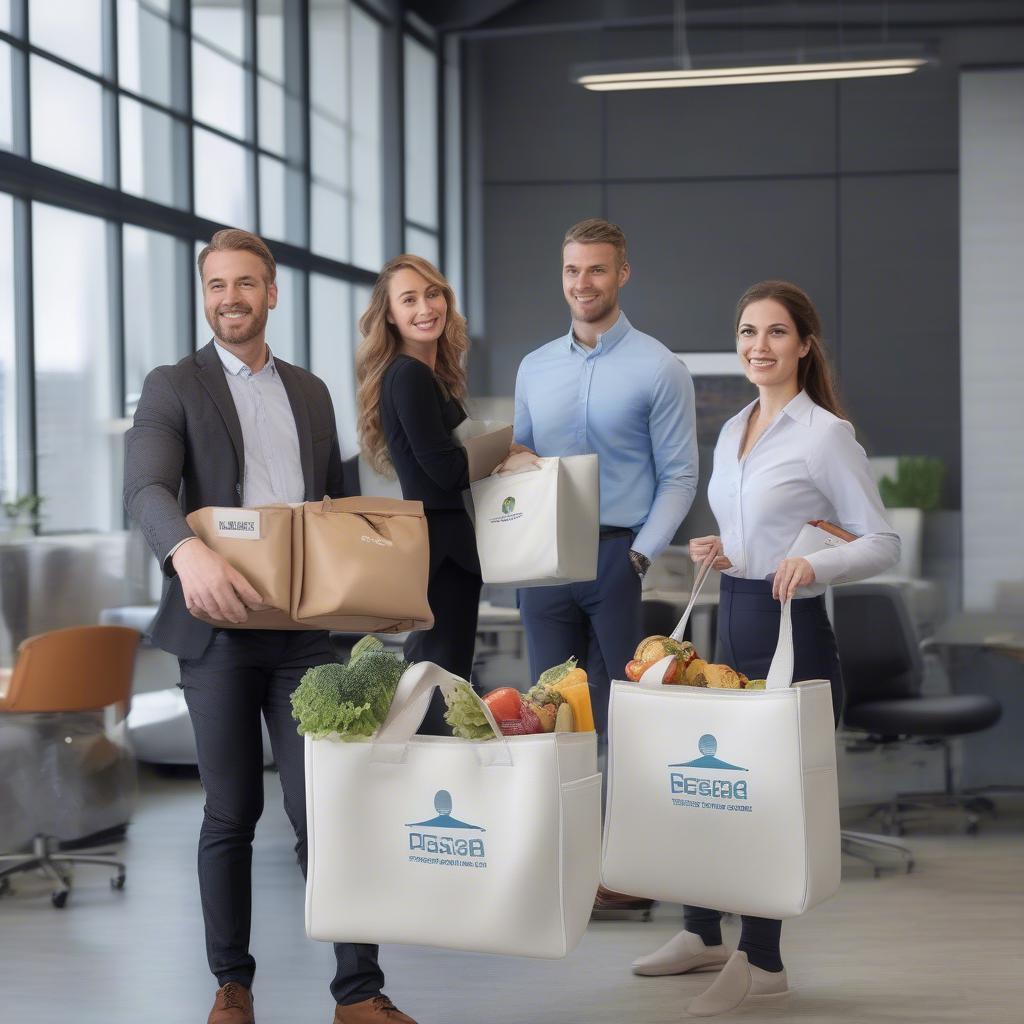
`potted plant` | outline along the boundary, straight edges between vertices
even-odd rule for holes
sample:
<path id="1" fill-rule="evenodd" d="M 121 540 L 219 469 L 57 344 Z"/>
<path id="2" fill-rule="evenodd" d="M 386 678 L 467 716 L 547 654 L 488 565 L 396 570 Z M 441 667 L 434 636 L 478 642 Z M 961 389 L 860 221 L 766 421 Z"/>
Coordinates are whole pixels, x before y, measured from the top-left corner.
<path id="1" fill-rule="evenodd" d="M 3 540 L 19 540 L 31 536 L 33 529 L 39 521 L 39 514 L 43 501 L 40 496 L 33 494 L 25 494 L 0 503 L 5 517 L 5 527 L 3 531 Z"/>
<path id="2" fill-rule="evenodd" d="M 939 508 L 945 466 L 939 458 L 926 456 L 901 456 L 897 462 L 895 478 L 885 476 L 879 482 L 879 490 L 893 529 L 901 538 L 902 551 L 899 564 L 892 570 L 894 574 L 915 578 L 921 576 L 924 513 Z"/>

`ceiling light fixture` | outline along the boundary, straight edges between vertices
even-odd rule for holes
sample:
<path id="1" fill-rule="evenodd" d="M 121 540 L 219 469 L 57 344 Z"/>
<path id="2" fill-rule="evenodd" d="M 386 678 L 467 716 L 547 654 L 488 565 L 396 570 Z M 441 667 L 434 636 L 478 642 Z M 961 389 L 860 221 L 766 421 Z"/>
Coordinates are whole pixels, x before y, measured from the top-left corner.
<path id="1" fill-rule="evenodd" d="M 696 58 L 691 57 L 687 36 L 685 0 L 676 0 L 675 33 L 675 57 L 651 60 L 608 62 L 575 66 L 571 73 L 572 81 L 591 91 L 612 91 L 777 83 L 897 76 L 911 74 L 936 60 L 922 45 L 896 45 L 888 43 L 887 3 L 884 9 L 883 40 L 879 45 L 845 46 L 843 42 L 841 2 L 838 9 L 839 46 L 781 52 L 706 55 Z"/>

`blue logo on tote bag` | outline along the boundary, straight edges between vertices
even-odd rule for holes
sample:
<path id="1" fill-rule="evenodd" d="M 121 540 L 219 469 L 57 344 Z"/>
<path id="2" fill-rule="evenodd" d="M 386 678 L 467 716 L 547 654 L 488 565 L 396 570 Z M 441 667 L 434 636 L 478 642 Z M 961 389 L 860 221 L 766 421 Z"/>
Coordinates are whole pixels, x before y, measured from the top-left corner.
<path id="1" fill-rule="evenodd" d="M 473 867 L 486 868 L 486 853 L 484 839 L 466 834 L 472 832 L 487 832 L 484 827 L 460 820 L 452 815 L 453 800 L 449 790 L 439 790 L 435 795 L 434 801 L 435 817 L 423 821 L 407 823 L 405 827 L 409 829 L 408 838 L 409 860 L 414 862 L 452 867 Z"/>
<path id="2" fill-rule="evenodd" d="M 669 764 L 669 779 L 673 805 L 708 810 L 751 811 L 752 807 L 748 802 L 748 781 L 730 776 L 722 777 L 717 774 L 747 772 L 747 768 L 737 765 L 718 757 L 718 743 L 715 736 L 709 733 L 701 736 L 698 742 L 699 757 L 688 761 Z"/>

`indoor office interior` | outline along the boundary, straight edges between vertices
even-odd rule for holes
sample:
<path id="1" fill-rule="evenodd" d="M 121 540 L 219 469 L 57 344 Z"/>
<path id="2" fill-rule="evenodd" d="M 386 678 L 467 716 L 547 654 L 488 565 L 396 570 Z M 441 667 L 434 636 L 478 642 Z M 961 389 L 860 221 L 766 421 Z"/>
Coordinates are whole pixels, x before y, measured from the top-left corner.
<path id="1" fill-rule="evenodd" d="M 1024 254 L 1024 3 L 1015 0 L 81 0 L 0 0 L 0 859 L 0 1005 L 4 1022 L 202 1021 L 212 992 L 195 867 L 204 800 L 177 659 L 149 641 L 164 576 L 122 501 L 125 438 L 149 370 L 184 359 L 210 341 L 195 257 L 219 228 L 240 226 L 264 237 L 276 258 L 279 299 L 266 328 L 272 355 L 319 375 L 332 395 L 347 480 L 364 495 L 402 496 L 398 483 L 374 472 L 360 452 L 355 401 L 358 322 L 382 264 L 407 251 L 442 269 L 468 319 L 470 415 L 510 424 L 519 361 L 570 326 L 559 270 L 563 233 L 578 220 L 602 216 L 624 229 L 632 275 L 620 294 L 624 313 L 686 363 L 694 382 L 700 466 L 697 498 L 669 547 L 642 580 L 645 635 L 671 634 L 694 587 L 687 539 L 718 532 L 706 493 L 720 427 L 756 396 L 735 354 L 734 303 L 752 282 L 780 278 L 800 284 L 818 305 L 841 396 L 901 542 L 900 563 L 885 575 L 828 592 L 848 699 L 835 736 L 844 861 L 837 895 L 784 927 L 783 950 L 793 992 L 784 1005 L 742 1009 L 745 1021 L 1018 1022 L 1020 961 L 1024 951 L 1024 544 L 1024 412 L 1019 280 Z M 650 913 L 595 914 L 579 947 L 561 962 L 385 944 L 387 994 L 423 1024 L 563 1024 L 676 1021 L 707 978 L 634 976 L 629 964 L 679 930 L 681 907 L 659 902 Z M 303 885 L 269 742 L 264 745 L 266 804 L 254 841 L 252 949 L 260 965 L 254 992 L 260 1022 L 328 1020 L 331 946 L 305 937 Z M 533 685 L 515 589 L 484 584 L 473 673 L 480 690 Z M 734 69 L 715 86 L 593 89 L 583 79 L 635 68 Z M 688 632 L 702 657 L 713 658 L 719 575 L 714 572 L 696 601 Z M 888 73 L 821 79 L 802 73 L 822 53 L 879 61 Z M 31 658 L 34 643 L 64 629 L 117 625 L 136 631 L 125 648 L 88 629 L 69 635 L 54 656 Z M 52 870 L 3 871 L 38 850 L 109 858 Z M 744 81 L 756 63 L 795 66 L 795 74 Z M 342 659 L 356 638 L 336 633 L 333 648 Z"/>

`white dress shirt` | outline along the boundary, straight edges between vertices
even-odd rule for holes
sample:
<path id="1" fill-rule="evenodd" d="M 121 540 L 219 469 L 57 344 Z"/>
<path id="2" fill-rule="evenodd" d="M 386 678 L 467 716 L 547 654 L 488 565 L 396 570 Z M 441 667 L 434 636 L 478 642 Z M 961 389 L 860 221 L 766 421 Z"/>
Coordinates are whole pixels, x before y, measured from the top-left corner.
<path id="1" fill-rule="evenodd" d="M 724 424 L 715 449 L 713 471 L 709 486 L 709 501 L 718 523 L 725 556 L 733 563 L 727 574 L 744 579 L 766 579 L 778 569 L 804 524 L 817 518 L 830 521 L 857 535 L 858 540 L 806 556 L 815 571 L 816 584 L 799 589 L 799 597 L 821 595 L 829 584 L 864 579 L 889 569 L 900 559 L 900 541 L 889 524 L 863 448 L 856 441 L 853 426 L 814 403 L 802 390 L 775 418 L 743 459 L 738 458 L 746 427 L 756 401 Z"/>
<path id="2" fill-rule="evenodd" d="M 297 430 L 288 394 L 274 364 L 273 356 L 268 346 L 266 363 L 256 374 L 238 357 L 215 342 L 215 349 L 222 362 L 241 428 L 245 453 L 242 504 L 249 508 L 267 504 L 303 502 L 305 491 Z"/>

